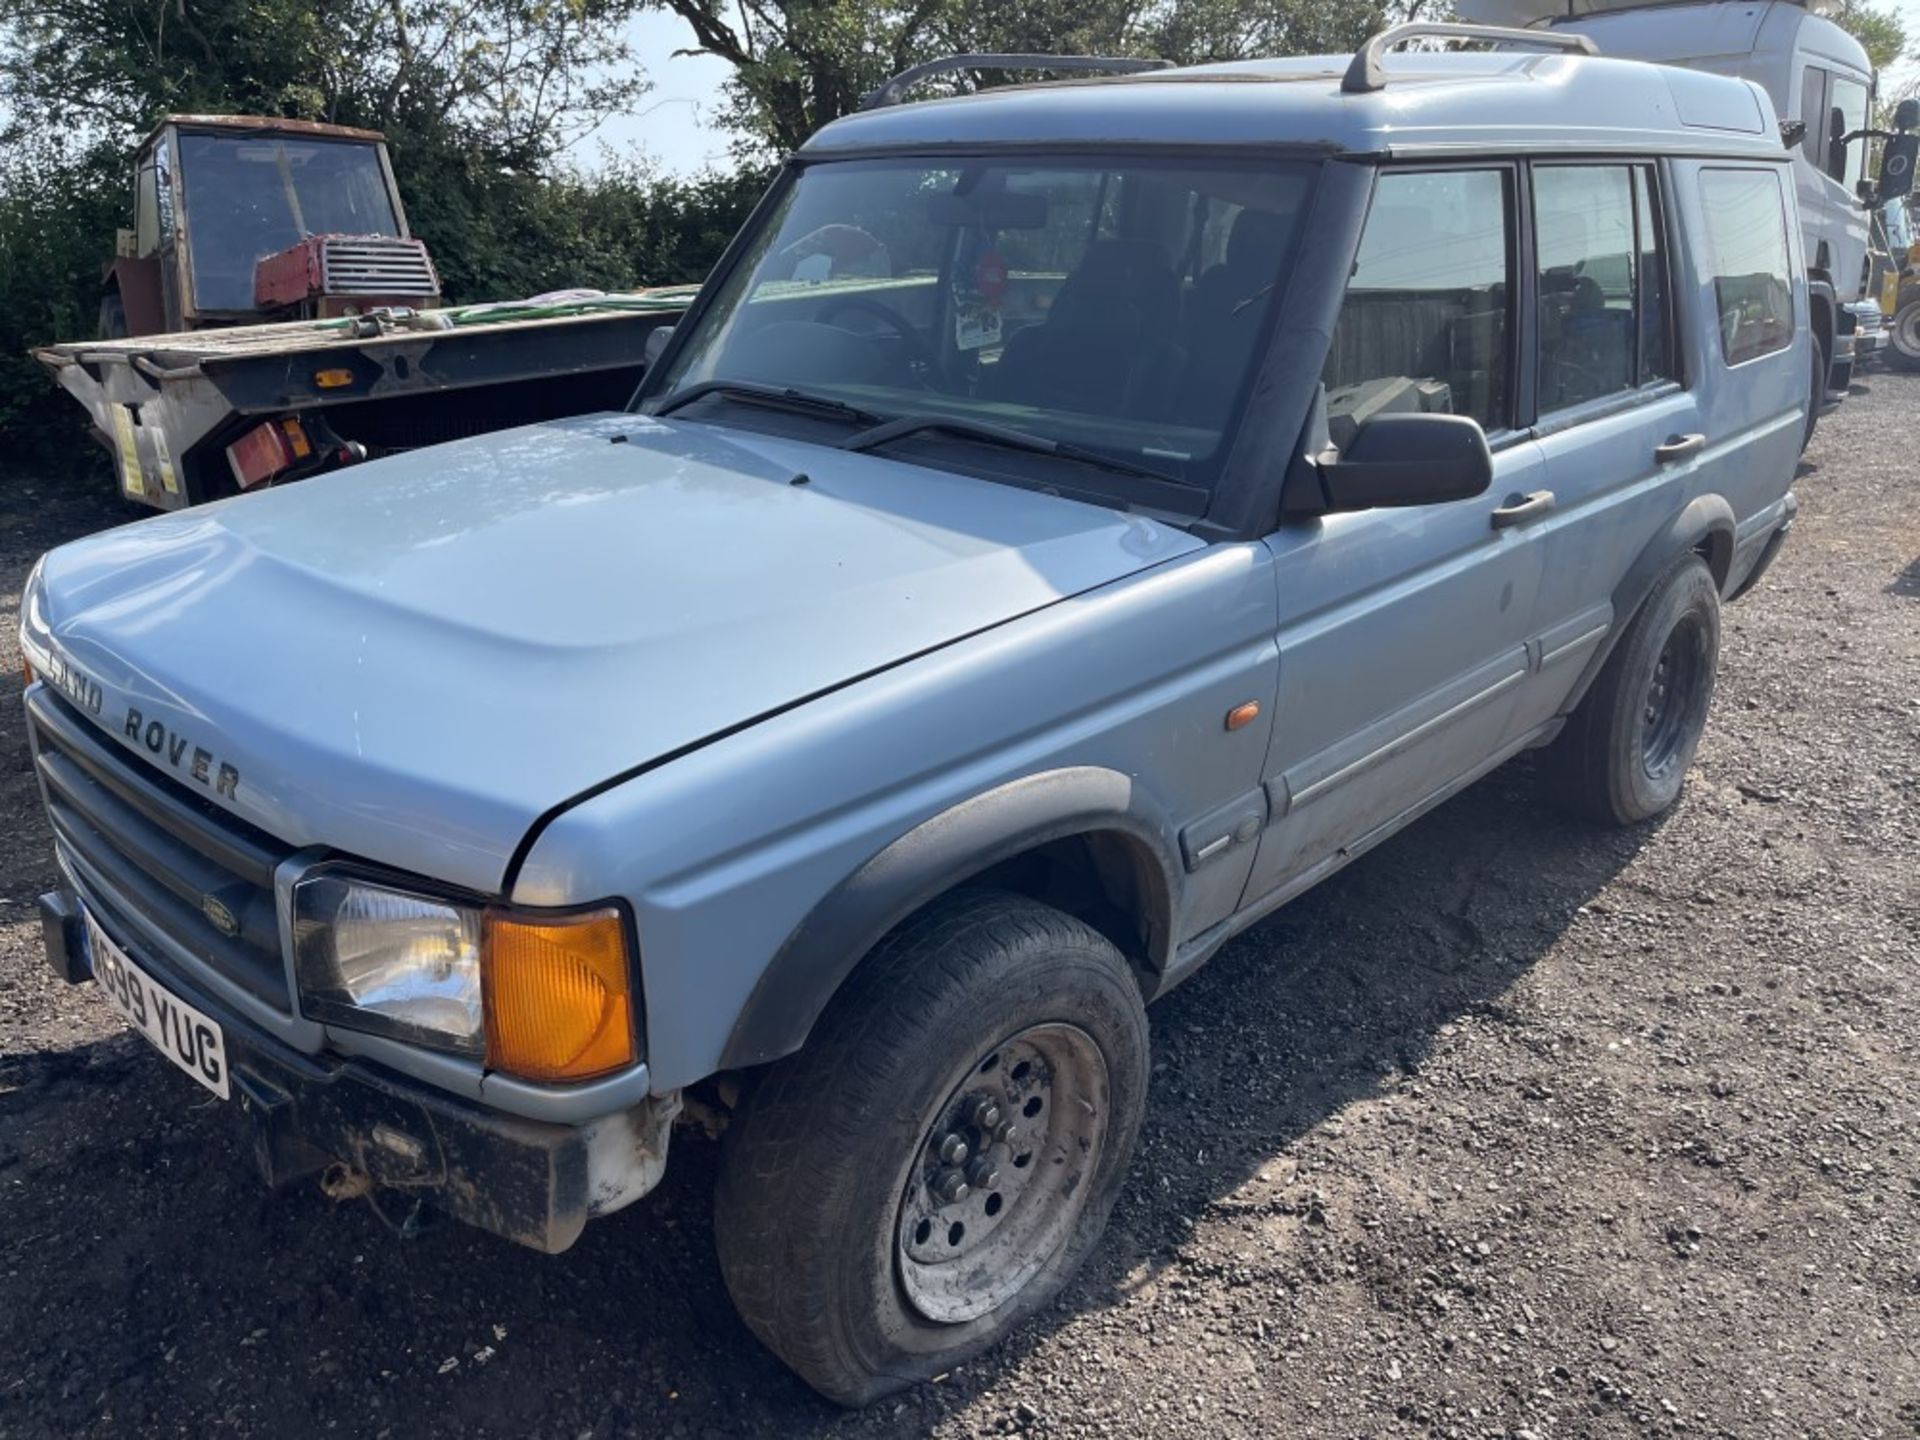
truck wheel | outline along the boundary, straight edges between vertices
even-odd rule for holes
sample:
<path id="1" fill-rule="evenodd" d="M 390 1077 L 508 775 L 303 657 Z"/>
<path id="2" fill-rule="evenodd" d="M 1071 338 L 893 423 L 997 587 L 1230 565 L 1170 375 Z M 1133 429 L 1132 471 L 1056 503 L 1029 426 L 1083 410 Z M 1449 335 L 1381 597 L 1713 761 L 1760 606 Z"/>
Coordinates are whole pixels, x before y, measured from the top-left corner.
<path id="1" fill-rule="evenodd" d="M 1825 405 L 1830 372 L 1830 363 L 1827 344 L 1823 336 L 1816 333 L 1813 337 L 1813 356 L 1810 391 L 1809 409 L 1803 433 L 1802 452 L 1811 442 L 1817 426 L 1821 411 Z"/>
<path id="2" fill-rule="evenodd" d="M 1913 298 L 1898 310 L 1890 327 L 1889 342 L 1884 354 L 1890 365 L 1899 370 L 1910 373 L 1920 371 L 1920 298 Z"/>
<path id="3" fill-rule="evenodd" d="M 1688 555 L 1658 581 L 1546 757 L 1549 779 L 1563 804 L 1584 817 L 1614 825 L 1632 825 L 1661 813 L 1677 800 L 1706 722 L 1714 684 L 1720 636 L 1719 593 L 1708 567 L 1698 556 Z"/>
<path id="4" fill-rule="evenodd" d="M 726 1284 L 745 1322 L 768 1347 L 825 1397 L 855 1407 L 939 1374 L 992 1345 L 1051 1301 L 1095 1245 L 1126 1176 L 1148 1089 L 1148 1030 L 1140 991 L 1127 962 L 1102 935 L 1067 915 L 1018 895 L 981 891 L 947 898 L 902 925 L 869 956 L 820 1020 L 803 1051 L 768 1067 L 726 1132 L 716 1195 L 716 1244 Z"/>

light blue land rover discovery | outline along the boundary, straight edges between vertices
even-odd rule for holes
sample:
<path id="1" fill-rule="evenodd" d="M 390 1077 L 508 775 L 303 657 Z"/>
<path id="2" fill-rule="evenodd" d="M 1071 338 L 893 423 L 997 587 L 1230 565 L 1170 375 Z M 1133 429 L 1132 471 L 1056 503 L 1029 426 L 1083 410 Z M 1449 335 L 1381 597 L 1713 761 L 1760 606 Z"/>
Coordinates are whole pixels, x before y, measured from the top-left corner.
<path id="1" fill-rule="evenodd" d="M 48 554 L 23 602 L 31 742 L 67 885 L 42 902 L 54 968 L 96 982 L 170 1059 L 243 1112 L 271 1180 L 330 1167 L 339 1188 L 385 1186 L 549 1251 L 656 1184 L 682 1109 L 725 1129 L 716 1225 L 725 1279 L 752 1329 L 822 1393 L 854 1404 L 953 1366 L 1046 1305 L 1096 1243 L 1127 1170 L 1149 1083 L 1145 1008 L 1237 933 L 1506 759 L 1538 745 L 1564 799 L 1601 822 L 1641 822 L 1675 802 L 1709 710 L 1723 603 L 1752 585 L 1788 529 L 1810 362 L 1790 158 L 1763 93 L 1737 80 L 1591 57 L 1574 38 L 1521 34 L 1526 50 L 1386 56 L 1420 25 L 1375 39 L 1360 55 L 1106 76 L 876 109 L 827 127 L 793 160 L 672 335 L 632 410 L 486 436 L 116 530 Z"/>

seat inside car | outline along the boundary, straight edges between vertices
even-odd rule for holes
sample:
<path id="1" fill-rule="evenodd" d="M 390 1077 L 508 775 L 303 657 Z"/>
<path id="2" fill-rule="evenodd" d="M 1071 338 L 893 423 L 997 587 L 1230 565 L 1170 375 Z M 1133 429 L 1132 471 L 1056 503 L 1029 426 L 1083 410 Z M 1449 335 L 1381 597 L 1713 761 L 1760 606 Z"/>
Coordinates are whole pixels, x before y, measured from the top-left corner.
<path id="1" fill-rule="evenodd" d="M 1290 240 L 1292 217 L 1249 208 L 1235 216 L 1222 262 L 1202 272 L 1188 301 L 1186 327 L 1188 415 L 1222 415 L 1232 402 L 1267 307 L 1260 303 L 1276 282 L 1280 259 Z"/>
<path id="2" fill-rule="evenodd" d="M 1150 241 L 1116 239 L 1095 242 L 1061 285 L 1045 321 L 1013 334 L 987 380 L 993 398 L 1036 407 L 1106 415 L 1157 416 L 1170 411 L 1186 358 L 1176 341 L 1180 310 L 1178 282 L 1160 247 Z"/>

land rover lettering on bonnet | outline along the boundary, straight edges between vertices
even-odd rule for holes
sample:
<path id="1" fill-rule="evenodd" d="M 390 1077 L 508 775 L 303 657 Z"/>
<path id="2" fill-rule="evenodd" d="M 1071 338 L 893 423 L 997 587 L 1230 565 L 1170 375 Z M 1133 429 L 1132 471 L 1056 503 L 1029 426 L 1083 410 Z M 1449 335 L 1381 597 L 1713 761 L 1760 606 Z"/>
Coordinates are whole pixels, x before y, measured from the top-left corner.
<path id="1" fill-rule="evenodd" d="M 125 734 L 173 770 L 184 774 L 199 784 L 211 787 L 215 793 L 230 799 L 237 798 L 239 771 L 233 766 L 223 762 L 216 763 L 213 753 L 174 730 L 161 720 L 144 718 L 138 709 L 129 707 L 123 725 Z"/>
<path id="2" fill-rule="evenodd" d="M 100 985 L 169 1058 L 232 1105 L 270 1182 L 337 1165 L 393 1214 L 424 1204 L 548 1252 L 659 1183 L 679 1116 L 721 1133 L 714 1227 L 721 1271 L 751 1329 L 823 1395 L 854 1405 L 950 1370 L 1059 1299 L 1127 1179 L 1150 1082 L 1146 1008 L 1251 925 L 1509 758 L 1534 748 L 1549 797 L 1599 824 L 1641 822 L 1679 801 L 1712 698 L 1723 607 L 1752 586 L 1785 540 L 1814 357 L 1789 153 L 1764 93 L 1737 79 L 1598 57 L 1580 35 L 1419 24 L 1380 35 L 1359 54 L 1166 70 L 1094 59 L 967 57 L 910 72 L 795 155 L 667 341 L 630 408 L 470 438 L 88 538 L 46 555 L 23 596 L 29 734 L 63 879 L 41 902 L 53 969 Z M 1079 77 L 898 104 L 918 77 L 999 63 Z M 1495 47 L 1403 52 L 1409 38 Z"/>

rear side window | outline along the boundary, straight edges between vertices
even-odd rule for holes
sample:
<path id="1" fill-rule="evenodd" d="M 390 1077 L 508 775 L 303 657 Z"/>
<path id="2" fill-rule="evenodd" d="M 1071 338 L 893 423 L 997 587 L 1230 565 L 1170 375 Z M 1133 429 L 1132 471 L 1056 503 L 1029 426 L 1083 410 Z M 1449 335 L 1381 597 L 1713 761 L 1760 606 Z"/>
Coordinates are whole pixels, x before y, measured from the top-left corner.
<path id="1" fill-rule="evenodd" d="M 1499 169 L 1385 172 L 1378 184 L 1324 372 L 1330 433 L 1335 445 L 1343 446 L 1359 424 L 1374 414 L 1394 412 L 1454 413 L 1472 416 L 1491 431 L 1511 423 L 1509 395 L 1512 207 L 1510 173 Z"/>
<path id="2" fill-rule="evenodd" d="M 1779 177 L 1771 170 L 1708 169 L 1701 171 L 1700 188 L 1724 356 L 1730 367 L 1788 347 L 1794 334 L 1785 209 Z"/>
<path id="3" fill-rule="evenodd" d="M 1622 165 L 1536 166 L 1533 175 L 1540 323 L 1540 407 L 1551 411 L 1634 390 L 1670 377 L 1666 288 L 1649 166 Z"/>

